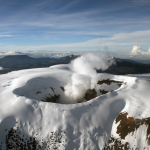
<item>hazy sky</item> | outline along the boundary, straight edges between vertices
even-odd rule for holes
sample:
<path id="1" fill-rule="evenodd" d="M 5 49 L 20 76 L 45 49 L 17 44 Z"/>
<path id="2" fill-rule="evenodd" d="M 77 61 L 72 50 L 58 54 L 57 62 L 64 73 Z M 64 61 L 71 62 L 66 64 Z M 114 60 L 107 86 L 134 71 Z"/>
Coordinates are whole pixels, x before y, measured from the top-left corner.
<path id="1" fill-rule="evenodd" d="M 26 50 L 46 50 L 55 51 L 60 50 L 86 51 L 90 51 L 94 50 L 99 51 L 106 51 L 123 52 L 127 53 L 131 52 L 133 46 L 138 45 L 144 50 L 148 51 L 150 44 L 150 0 L 0 0 L 0 51 L 8 51 L 13 50 L 17 51 Z"/>

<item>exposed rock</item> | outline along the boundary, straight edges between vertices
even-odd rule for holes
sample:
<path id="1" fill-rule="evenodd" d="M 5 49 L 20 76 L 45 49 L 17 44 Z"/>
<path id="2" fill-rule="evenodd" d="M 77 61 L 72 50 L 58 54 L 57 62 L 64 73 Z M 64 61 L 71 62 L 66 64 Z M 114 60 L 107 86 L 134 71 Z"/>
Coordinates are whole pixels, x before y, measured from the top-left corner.
<path id="1" fill-rule="evenodd" d="M 87 92 L 85 93 L 85 97 L 84 98 L 88 101 L 96 97 L 97 97 L 97 91 L 96 93 L 95 89 L 91 89 L 87 90 Z"/>
<path id="2" fill-rule="evenodd" d="M 64 91 L 65 91 L 64 87 L 59 87 Z"/>
<path id="3" fill-rule="evenodd" d="M 147 127 L 147 132 L 146 136 L 148 137 L 146 137 L 148 141 L 148 145 L 149 143 L 150 127 L 150 117 L 146 118 L 139 119 L 131 117 L 127 117 L 128 113 L 127 112 L 124 112 L 120 113 L 117 117 L 115 121 L 116 121 L 117 124 L 119 121 L 119 125 L 117 127 L 117 133 L 120 135 L 121 139 L 125 139 L 125 138 L 129 133 L 133 133 L 136 130 L 142 125 L 145 124 Z"/>
<path id="4" fill-rule="evenodd" d="M 50 94 L 49 95 L 51 96 L 47 96 L 46 94 L 46 97 L 42 99 L 42 101 L 47 102 L 57 103 L 60 97 L 60 95 L 55 95 L 54 93 L 54 96 Z"/>
<path id="5" fill-rule="evenodd" d="M 36 95 L 40 93 L 41 93 L 43 92 L 37 91 Z"/>
<path id="6" fill-rule="evenodd" d="M 112 136 L 111 135 L 108 143 L 103 149 L 104 150 L 128 150 L 129 148 L 129 143 L 128 142 L 122 143 L 121 140 L 116 138 Z"/>
<path id="7" fill-rule="evenodd" d="M 110 85 L 112 83 L 117 83 L 118 86 L 120 86 L 124 83 L 120 81 L 111 80 L 107 79 L 105 80 L 106 79 L 99 81 L 96 83 L 100 85 L 105 84 Z"/>
<path id="8" fill-rule="evenodd" d="M 146 139 L 147 137 L 147 142 L 150 146 L 150 117 L 146 118 L 139 119 L 131 117 L 128 117 L 128 113 L 126 112 L 121 112 L 117 117 L 115 121 L 116 121 L 117 124 L 119 121 L 119 125 L 117 127 L 117 134 L 119 134 L 120 138 L 116 138 L 111 135 L 108 143 L 103 149 L 104 150 L 109 150 L 113 149 L 114 150 L 123 150 L 134 149 L 138 149 L 134 147 L 135 148 L 130 147 L 131 145 L 127 142 L 124 143 L 122 140 L 123 138 L 124 140 L 126 136 L 130 133 L 132 133 L 138 129 L 141 125 L 145 124 L 147 127 L 147 132 L 146 137 L 147 135 Z"/>
<path id="9" fill-rule="evenodd" d="M 50 138 L 48 140 L 44 141 L 42 137 L 37 139 L 36 136 L 30 136 L 26 134 L 24 134 L 18 127 L 17 129 L 11 128 L 8 132 L 8 133 L 5 138 L 5 143 L 1 143 L 0 146 L 0 150 L 4 149 L 9 150 L 9 149 L 20 150 L 40 150 L 47 149 L 45 150 L 52 149 L 65 149 L 66 145 L 65 139 L 66 135 L 65 136 L 65 131 L 62 130 L 58 135 L 58 132 L 56 131 L 52 131 L 50 134 Z"/>
<path id="10" fill-rule="evenodd" d="M 54 88 L 52 87 L 50 87 L 54 94 L 54 95 L 49 94 L 49 96 L 45 95 L 47 96 L 43 98 L 42 101 L 47 102 L 58 103 L 58 101 L 60 97 L 60 95 L 56 95 L 54 91 Z"/>
<path id="11" fill-rule="evenodd" d="M 99 90 L 102 95 L 108 93 L 108 91 L 103 90 Z"/>

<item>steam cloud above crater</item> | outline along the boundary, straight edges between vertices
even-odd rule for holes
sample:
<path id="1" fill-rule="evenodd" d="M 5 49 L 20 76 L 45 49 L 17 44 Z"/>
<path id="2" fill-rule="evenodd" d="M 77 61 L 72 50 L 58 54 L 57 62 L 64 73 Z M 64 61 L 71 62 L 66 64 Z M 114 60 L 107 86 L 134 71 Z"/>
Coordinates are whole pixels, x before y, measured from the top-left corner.
<path id="1" fill-rule="evenodd" d="M 73 72 L 73 74 L 71 78 L 71 81 L 64 87 L 65 89 L 65 95 L 71 99 L 71 103 L 80 102 L 78 101 L 83 101 L 85 94 L 85 93 L 88 89 L 92 89 L 96 85 L 98 80 L 98 76 L 96 70 L 96 69 L 101 70 L 99 69 L 104 70 L 106 69 L 113 64 L 115 64 L 115 61 L 111 58 L 110 60 L 106 55 L 102 54 L 93 54 L 89 53 L 78 58 L 71 62 L 71 68 Z"/>
<path id="2" fill-rule="evenodd" d="M 3 70 L 3 67 L 0 66 L 0 70 Z"/>

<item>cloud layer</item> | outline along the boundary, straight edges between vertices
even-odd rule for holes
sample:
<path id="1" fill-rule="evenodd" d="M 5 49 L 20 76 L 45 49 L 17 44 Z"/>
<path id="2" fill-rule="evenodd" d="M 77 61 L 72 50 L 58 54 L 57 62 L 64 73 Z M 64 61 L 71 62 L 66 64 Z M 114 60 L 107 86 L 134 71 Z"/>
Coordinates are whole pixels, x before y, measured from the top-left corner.
<path id="1" fill-rule="evenodd" d="M 13 51 L 9 51 L 7 52 L 0 52 L 0 55 L 5 55 L 3 56 L 10 55 L 22 55 L 24 53 Z"/>
<path id="2" fill-rule="evenodd" d="M 51 44 L 47 45 L 31 46 L 14 46 L 16 45 L 4 46 L 0 45 L 0 50 L 3 51 L 1 50 L 6 51 L 4 50 L 13 51 L 14 49 L 17 51 L 37 51 L 41 50 L 54 51 L 89 51 L 98 50 L 103 51 L 106 46 L 108 47 L 109 51 L 127 51 L 127 53 L 129 53 L 131 49 L 130 47 L 134 45 L 149 46 L 150 36 L 150 30 L 146 30 L 144 31 L 137 31 L 129 33 L 122 33 L 114 34 L 113 36 L 97 38 L 91 39 L 84 42 L 73 43 L 69 43 L 69 41 L 68 40 L 68 44 Z"/>
<path id="3" fill-rule="evenodd" d="M 27 55 L 31 57 L 37 58 L 44 57 L 52 57 L 56 58 L 63 57 L 70 55 L 81 55 L 84 53 L 82 52 L 65 51 L 62 51 L 64 52 L 58 51 L 39 51 L 41 50 L 37 51 L 36 50 L 34 51 L 25 51 L 19 52 L 15 51 L 1 52 L 0 53 L 0 58 L 8 55 Z"/>
<path id="4" fill-rule="evenodd" d="M 147 4 L 144 0 L 132 0 L 120 1 L 118 0 L 114 1 L 110 0 L 101 2 L 102 1 L 88 1 L 74 0 L 70 1 L 62 0 L 55 1 L 55 0 L 32 1 L 26 0 L 25 2 L 19 1 L 14 1 L 8 0 L 6 1 L 0 1 L 0 10 L 4 14 L 0 16 L 0 51 L 10 51 L 17 50 L 15 51 L 30 50 L 48 50 L 52 51 L 59 50 L 74 50 L 78 51 L 91 50 L 104 50 L 104 46 L 109 46 L 109 50 L 123 51 L 128 50 L 128 54 L 131 49 L 127 46 L 140 45 L 148 45 L 150 38 L 150 29 L 149 31 L 150 21 L 149 17 L 150 11 L 150 1 L 146 0 Z"/>
<path id="5" fill-rule="evenodd" d="M 131 55 L 150 55 L 150 47 L 149 50 L 147 52 L 141 49 L 140 46 L 135 45 L 134 47 L 133 45 L 133 48 L 130 54 Z"/>

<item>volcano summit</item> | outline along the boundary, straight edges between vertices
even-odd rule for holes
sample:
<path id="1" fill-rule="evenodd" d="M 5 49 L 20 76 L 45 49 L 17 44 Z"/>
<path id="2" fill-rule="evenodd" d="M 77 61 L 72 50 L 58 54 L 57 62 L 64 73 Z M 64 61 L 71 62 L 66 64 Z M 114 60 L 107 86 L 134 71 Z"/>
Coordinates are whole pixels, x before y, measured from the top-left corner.
<path id="1" fill-rule="evenodd" d="M 115 64 L 114 59 L 109 59 L 103 55 L 99 55 L 87 54 L 76 59 L 69 64 L 63 65 L 57 65 L 47 68 L 29 69 L 27 70 L 15 71 L 0 76 L 0 149 L 47 149 L 65 149 L 69 150 L 74 149 L 78 149 L 82 150 L 89 149 L 97 150 L 102 149 L 119 149 L 137 148 L 139 149 L 150 148 L 149 111 L 150 84 L 149 82 L 150 78 L 149 74 L 121 76 L 101 73 L 97 74 L 96 69 L 107 69 L 110 65 Z"/>

